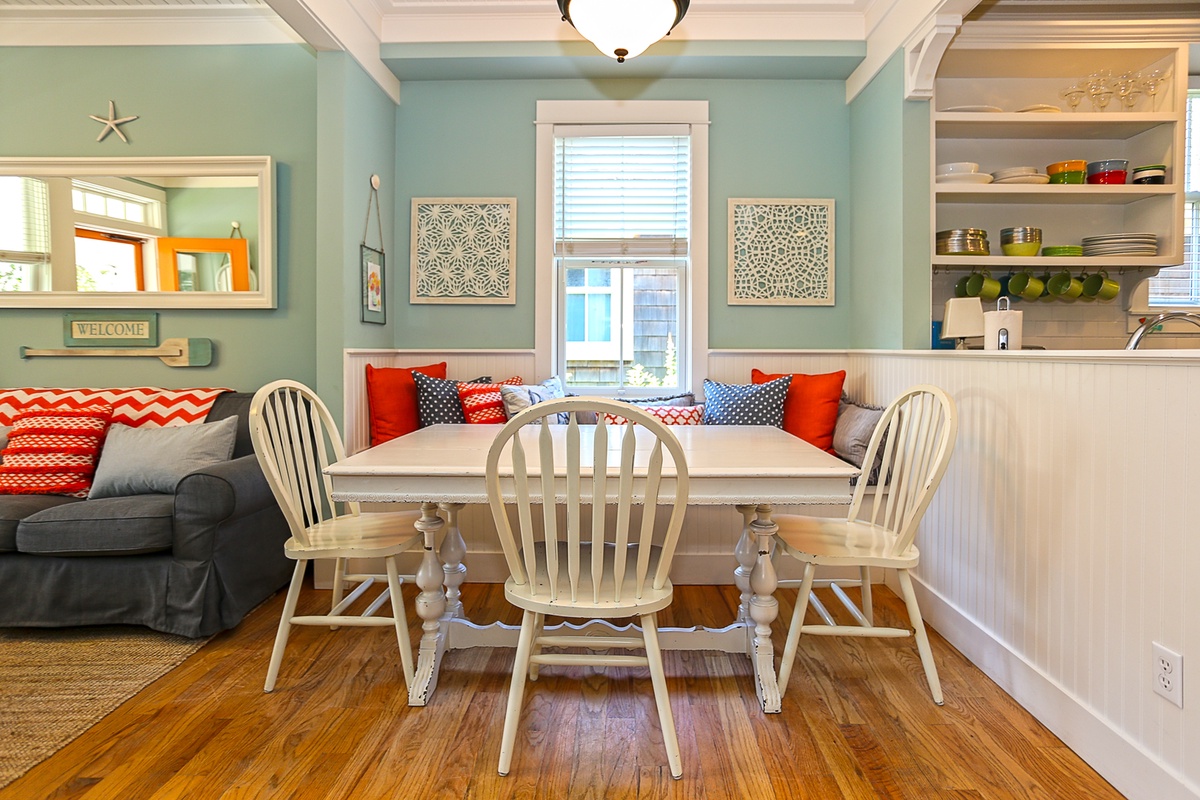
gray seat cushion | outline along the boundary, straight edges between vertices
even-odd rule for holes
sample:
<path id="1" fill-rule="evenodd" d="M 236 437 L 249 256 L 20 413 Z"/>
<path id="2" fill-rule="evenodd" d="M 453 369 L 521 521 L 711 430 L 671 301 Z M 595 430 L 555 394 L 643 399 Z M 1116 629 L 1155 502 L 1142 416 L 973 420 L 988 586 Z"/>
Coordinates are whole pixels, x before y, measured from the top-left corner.
<path id="1" fill-rule="evenodd" d="M 22 553 L 67 556 L 124 555 L 171 550 L 172 543 L 174 495 L 155 494 L 97 499 L 50 508 L 28 517 L 18 525 L 16 533 L 16 549 Z"/>
<path id="2" fill-rule="evenodd" d="M 41 511 L 61 505 L 83 503 L 82 499 L 58 495 L 0 495 L 0 552 L 12 552 L 17 550 L 16 541 L 16 531 L 20 521 Z"/>

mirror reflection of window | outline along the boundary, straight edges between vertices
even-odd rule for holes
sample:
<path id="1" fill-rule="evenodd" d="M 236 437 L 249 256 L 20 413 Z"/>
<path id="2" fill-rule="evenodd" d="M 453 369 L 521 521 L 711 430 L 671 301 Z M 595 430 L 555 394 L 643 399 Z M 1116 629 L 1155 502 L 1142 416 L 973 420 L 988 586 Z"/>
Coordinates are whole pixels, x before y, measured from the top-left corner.
<path id="1" fill-rule="evenodd" d="M 145 288 L 143 264 L 144 240 L 81 228 L 77 228 L 75 242 L 76 274 L 76 290 L 83 291 L 123 292 L 141 291 Z"/>
<path id="2" fill-rule="evenodd" d="M 0 176 L 0 291 L 38 291 L 46 287 L 50 258 L 48 192 L 46 182 L 40 179 L 15 176 Z"/>

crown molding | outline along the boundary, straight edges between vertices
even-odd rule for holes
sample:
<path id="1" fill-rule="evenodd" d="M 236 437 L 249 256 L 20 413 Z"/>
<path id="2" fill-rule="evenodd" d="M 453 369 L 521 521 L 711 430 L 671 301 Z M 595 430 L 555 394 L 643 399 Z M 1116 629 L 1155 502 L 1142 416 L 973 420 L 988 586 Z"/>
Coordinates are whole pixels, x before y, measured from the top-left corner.
<path id="1" fill-rule="evenodd" d="M 963 23 L 956 44 L 985 44 L 1099 42 L 1200 42 L 1200 19 L 1174 19 L 1050 20 L 1010 20 L 1002 21 L 970 20 Z"/>
<path id="2" fill-rule="evenodd" d="M 0 46 L 102 46 L 299 44 L 305 41 L 266 6 L 249 7 L 177 6 L 142 7 L 95 6 L 89 7 L 27 7 L 16 10 L 0 9 Z"/>

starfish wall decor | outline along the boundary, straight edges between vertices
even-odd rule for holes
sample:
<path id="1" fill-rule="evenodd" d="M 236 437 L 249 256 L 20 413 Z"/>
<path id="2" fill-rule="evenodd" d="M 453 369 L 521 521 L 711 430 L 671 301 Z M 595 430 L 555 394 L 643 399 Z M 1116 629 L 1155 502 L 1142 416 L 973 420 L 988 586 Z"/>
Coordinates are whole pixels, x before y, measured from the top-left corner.
<path id="1" fill-rule="evenodd" d="M 110 100 L 109 104 L 108 117 L 106 118 L 95 115 L 88 115 L 90 119 L 105 124 L 96 141 L 100 142 L 107 136 L 110 131 L 115 132 L 123 142 L 128 143 L 128 139 L 120 129 L 119 125 L 139 119 L 137 115 L 128 116 L 119 118 L 116 117 L 115 106 L 114 101 Z"/>

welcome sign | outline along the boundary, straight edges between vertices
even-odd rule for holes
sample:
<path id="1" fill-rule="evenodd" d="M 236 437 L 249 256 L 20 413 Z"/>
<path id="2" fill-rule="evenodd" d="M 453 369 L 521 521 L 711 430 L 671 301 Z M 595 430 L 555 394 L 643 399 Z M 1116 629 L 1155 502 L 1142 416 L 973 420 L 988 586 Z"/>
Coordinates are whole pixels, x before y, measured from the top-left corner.
<path id="1" fill-rule="evenodd" d="M 157 312 L 86 312 L 64 314 L 64 345 L 71 347 L 152 347 L 158 345 Z"/>

